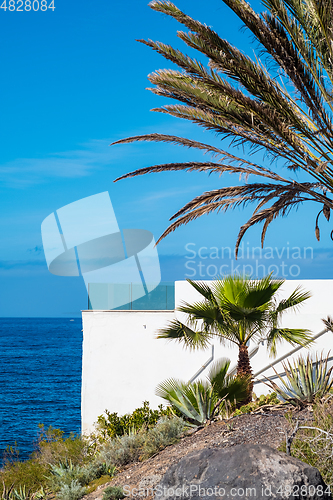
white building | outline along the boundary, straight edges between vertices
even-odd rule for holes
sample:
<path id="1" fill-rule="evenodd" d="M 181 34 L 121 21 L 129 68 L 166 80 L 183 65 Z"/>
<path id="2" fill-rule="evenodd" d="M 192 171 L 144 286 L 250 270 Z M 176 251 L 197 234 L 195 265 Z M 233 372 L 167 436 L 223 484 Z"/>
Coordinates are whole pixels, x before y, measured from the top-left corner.
<path id="1" fill-rule="evenodd" d="M 187 281 L 179 281 L 175 283 L 173 301 L 173 287 L 159 288 L 160 293 L 158 304 L 164 304 L 160 310 L 142 310 L 144 302 L 139 303 L 140 310 L 87 310 L 82 312 L 83 324 L 82 410 L 82 432 L 87 433 L 93 430 L 93 426 L 99 416 L 107 409 L 120 415 L 129 412 L 142 405 L 143 401 L 148 400 L 153 408 L 164 402 L 154 394 L 158 383 L 168 378 L 173 377 L 189 381 L 203 366 L 207 365 L 198 378 L 204 378 L 211 361 L 224 357 L 230 358 L 232 367 L 236 365 L 238 352 L 237 347 L 223 346 L 218 341 L 214 342 L 213 356 L 211 347 L 205 351 L 190 352 L 177 343 L 156 338 L 157 331 L 174 318 L 184 321 L 184 315 L 174 310 L 184 301 L 191 303 L 202 298 Z M 281 297 L 286 297 L 299 285 L 313 294 L 301 307 L 298 312 L 289 312 L 285 314 L 282 326 L 294 328 L 308 328 L 315 335 L 322 333 L 311 348 L 311 352 L 318 351 L 327 354 L 333 346 L 333 334 L 325 331 L 322 319 L 333 314 L 333 280 L 289 280 L 284 283 L 279 292 Z M 265 344 L 257 346 L 251 343 L 249 349 L 252 353 L 251 364 L 255 375 L 265 369 L 257 380 L 274 375 L 274 370 L 268 366 L 276 362 L 274 367 L 278 373 L 284 372 L 281 363 L 269 358 Z M 279 346 L 277 359 L 289 354 L 294 349 L 285 342 Z M 253 390 L 258 395 L 269 392 L 268 386 L 257 382 Z M 287 356 L 290 359 L 308 351 L 303 348 Z"/>

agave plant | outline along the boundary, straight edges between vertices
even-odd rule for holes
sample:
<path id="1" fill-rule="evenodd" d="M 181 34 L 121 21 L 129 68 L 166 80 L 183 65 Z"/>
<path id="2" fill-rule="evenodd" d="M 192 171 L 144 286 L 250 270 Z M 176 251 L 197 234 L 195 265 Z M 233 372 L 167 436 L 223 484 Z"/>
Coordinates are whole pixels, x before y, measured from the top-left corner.
<path id="1" fill-rule="evenodd" d="M 281 386 L 272 381 L 266 383 L 285 401 L 299 407 L 303 407 L 314 402 L 315 398 L 320 398 L 329 392 L 332 387 L 333 383 L 332 373 L 333 367 L 328 368 L 328 363 L 329 353 L 326 358 L 316 356 L 314 361 L 309 354 L 306 359 L 301 356 L 293 362 L 283 363 L 283 367 L 286 374 L 286 380 L 278 374 Z"/>
<path id="2" fill-rule="evenodd" d="M 27 490 L 25 485 L 21 486 L 17 489 L 14 488 L 12 493 L 11 498 L 13 500 L 32 500 L 34 497 L 34 495 L 31 495 L 31 489 Z"/>
<path id="3" fill-rule="evenodd" d="M 193 425 L 198 426 L 204 425 L 213 419 L 221 404 L 225 399 L 233 403 L 244 399 L 247 394 L 249 380 L 245 377 L 233 377 L 227 374 L 230 364 L 230 360 L 222 358 L 214 364 L 209 373 L 206 381 L 200 381 L 192 383 L 186 382 L 171 378 L 159 384 L 156 389 L 156 394 L 164 399 L 181 412 Z"/>
<path id="4" fill-rule="evenodd" d="M 79 481 L 81 484 L 82 468 L 78 465 L 74 465 L 71 460 L 59 461 L 58 465 L 50 464 L 50 474 L 51 474 L 48 478 L 48 483 L 51 489 L 55 491 L 59 492 L 64 485 L 71 487 L 72 482 Z"/>
<path id="5" fill-rule="evenodd" d="M 59 477 L 63 477 L 71 475 L 75 475 L 76 473 L 79 469 L 79 467 L 74 465 L 70 459 L 69 460 L 65 459 L 65 461 L 59 461 L 58 465 L 52 464 L 50 464 L 50 471 L 53 476 Z"/>

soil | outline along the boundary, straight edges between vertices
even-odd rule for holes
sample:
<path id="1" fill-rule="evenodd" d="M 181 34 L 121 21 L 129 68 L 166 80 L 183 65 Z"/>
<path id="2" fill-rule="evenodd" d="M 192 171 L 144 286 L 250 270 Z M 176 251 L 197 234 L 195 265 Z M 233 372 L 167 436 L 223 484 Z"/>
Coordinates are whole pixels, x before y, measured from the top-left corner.
<path id="1" fill-rule="evenodd" d="M 151 489 L 160 481 L 168 468 L 187 454 L 205 448 L 218 447 L 223 448 L 230 447 L 240 444 L 266 444 L 276 449 L 285 442 L 286 436 L 291 434 L 292 426 L 285 417 L 286 412 L 291 411 L 292 407 L 272 407 L 260 409 L 257 413 L 241 415 L 228 420 L 218 421 L 184 436 L 179 442 L 166 448 L 157 454 L 142 462 L 132 463 L 121 469 L 112 481 L 98 487 L 96 491 L 85 496 L 83 500 L 98 500 L 102 498 L 104 489 L 108 486 L 117 486 L 126 487 L 126 491 L 133 491 L 134 495 L 130 495 L 126 498 L 138 498 L 138 494 L 132 489 L 141 489 L 143 495 L 139 498 L 152 499 Z M 301 411 L 293 411 L 293 420 L 312 420 L 311 408 Z"/>

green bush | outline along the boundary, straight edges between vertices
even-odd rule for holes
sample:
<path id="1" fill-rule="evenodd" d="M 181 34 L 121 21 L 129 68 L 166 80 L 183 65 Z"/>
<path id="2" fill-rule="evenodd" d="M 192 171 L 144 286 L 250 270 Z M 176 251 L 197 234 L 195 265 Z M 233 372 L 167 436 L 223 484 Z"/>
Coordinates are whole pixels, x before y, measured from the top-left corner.
<path id="1" fill-rule="evenodd" d="M 281 403 L 281 402 L 278 398 L 276 393 L 274 392 L 271 393 L 267 395 L 262 395 L 258 398 L 257 398 L 253 401 L 252 402 L 242 406 L 238 409 L 237 409 L 233 412 L 233 416 L 236 416 L 244 414 L 248 414 L 256 410 L 262 406 L 267 405 L 273 405 Z"/>
<path id="2" fill-rule="evenodd" d="M 81 486 L 86 483 L 86 478 L 83 476 L 82 478 L 82 470 L 79 465 L 75 465 L 70 461 L 65 460 L 67 461 L 61 462 L 57 465 L 51 464 L 50 467 L 50 473 L 48 477 L 48 485 L 53 492 L 57 492 L 65 485 L 70 486 L 74 480 L 75 481 L 79 482 Z"/>
<path id="3" fill-rule="evenodd" d="M 4 466 L 2 471 L 0 471 L 0 484 L 1 486 L 3 480 L 7 490 L 13 483 L 17 491 L 21 488 L 25 487 L 27 491 L 31 490 L 31 495 L 51 483 L 49 477 L 52 466 L 56 466 L 60 463 L 70 463 L 76 466 L 85 464 L 90 459 L 88 441 L 81 437 L 72 433 L 68 438 L 64 437 L 64 432 L 51 426 L 46 430 L 42 424 L 39 427 L 39 434 L 37 444 L 37 448 L 33 453 L 30 459 L 25 461 L 19 461 L 19 453 L 15 446 L 7 448 L 4 457 Z M 0 487 L 0 492 L 3 492 L 3 486 Z"/>
<path id="4" fill-rule="evenodd" d="M 86 488 L 82 487 L 78 480 L 73 480 L 68 484 L 63 484 L 60 489 L 57 493 L 57 498 L 61 500 L 78 500 L 84 496 L 86 492 Z"/>
<path id="5" fill-rule="evenodd" d="M 97 432 L 97 437 L 101 440 L 124 435 L 134 430 L 138 430 L 144 427 L 148 429 L 156 424 L 161 417 L 173 415 L 171 410 L 168 406 L 165 410 L 161 404 L 156 411 L 151 409 L 148 401 L 144 401 L 142 407 L 136 409 L 130 414 L 126 414 L 122 416 L 118 416 L 118 413 L 111 413 L 107 410 L 105 410 L 105 415 L 100 415 L 97 420 L 96 428 Z"/>
<path id="6" fill-rule="evenodd" d="M 172 419 L 162 418 L 155 427 L 152 428 L 146 433 L 144 445 L 140 459 L 146 459 L 162 449 L 175 443 L 183 436 L 187 427 L 185 421 L 178 417 L 173 417 Z"/>
<path id="7" fill-rule="evenodd" d="M 164 416 L 156 425 L 156 426 L 145 431 L 143 429 L 131 432 L 128 435 L 118 436 L 103 444 L 98 454 L 95 459 L 95 463 L 104 463 L 108 465 L 122 466 L 131 462 L 145 459 L 167 446 L 177 441 L 184 433 L 186 426 L 185 422 L 178 417 L 168 418 Z"/>
<path id="8" fill-rule="evenodd" d="M 126 497 L 125 496 L 122 487 L 110 486 L 104 489 L 102 500 L 121 500 Z"/>
<path id="9" fill-rule="evenodd" d="M 3 469 L 0 473 L 0 491 L 3 492 L 3 488 L 2 481 L 8 489 L 13 483 L 16 489 L 23 488 L 24 486 L 33 493 L 39 490 L 41 486 L 46 487 L 47 483 L 46 476 L 48 473 L 49 467 L 35 459 L 30 459 L 25 461 L 5 462 Z"/>
<path id="10" fill-rule="evenodd" d="M 320 472 L 326 484 L 333 485 L 333 459 L 332 452 L 333 430 L 333 402 L 328 398 L 323 401 L 317 400 L 313 406 L 313 410 L 312 419 L 304 423 L 302 422 L 291 447 L 291 455 L 317 468 Z M 302 427 L 312 427 L 312 429 L 302 429 Z M 294 427 L 294 422 L 291 427 Z"/>
<path id="11" fill-rule="evenodd" d="M 57 495 L 60 500 L 79 500 L 87 491 L 85 487 L 93 481 L 102 477 L 113 477 L 117 465 L 121 465 L 137 460 L 147 458 L 166 446 L 175 442 L 184 432 L 185 425 L 184 421 L 177 417 L 169 418 L 165 416 L 161 418 L 161 414 L 169 414 L 170 410 L 163 410 L 161 406 L 159 410 L 151 411 L 147 402 L 141 410 L 134 412 L 133 422 L 140 427 L 138 431 L 127 421 L 130 431 L 122 436 L 117 436 L 108 441 L 98 445 L 99 449 L 94 454 L 87 440 L 73 434 L 65 439 L 63 431 L 49 427 L 46 431 L 42 425 L 38 443 L 38 449 L 33 453 L 33 457 L 23 462 L 18 460 L 19 455 L 16 448 L 8 449 L 4 467 L 0 472 L 0 494 L 6 500 L 11 484 L 18 493 L 17 500 L 25 500 L 26 492 L 31 496 L 44 488 Z M 10 493 L 13 497 L 14 490 Z M 157 423 L 154 427 L 153 422 Z"/>
<path id="12" fill-rule="evenodd" d="M 36 458 L 42 463 L 47 464 L 58 464 L 61 462 L 71 461 L 74 465 L 82 463 L 88 458 L 90 450 L 88 440 L 82 436 L 72 433 L 66 438 L 64 436 L 64 432 L 51 426 L 46 429 L 43 424 L 39 424 L 39 433 L 37 447 L 37 449 L 32 456 Z"/>

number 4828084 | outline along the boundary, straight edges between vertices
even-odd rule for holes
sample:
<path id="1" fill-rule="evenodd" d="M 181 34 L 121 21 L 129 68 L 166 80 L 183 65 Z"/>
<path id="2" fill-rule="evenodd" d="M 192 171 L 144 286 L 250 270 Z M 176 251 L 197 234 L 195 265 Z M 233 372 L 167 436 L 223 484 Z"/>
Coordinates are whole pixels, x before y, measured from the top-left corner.
<path id="1" fill-rule="evenodd" d="M 46 0 L 4 0 L 0 6 L 0 9 L 12 11 L 46 11 L 49 9 L 53 11 L 55 10 L 54 0 L 50 2 Z"/>

